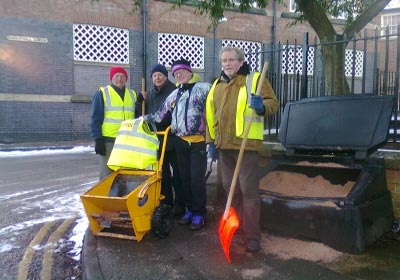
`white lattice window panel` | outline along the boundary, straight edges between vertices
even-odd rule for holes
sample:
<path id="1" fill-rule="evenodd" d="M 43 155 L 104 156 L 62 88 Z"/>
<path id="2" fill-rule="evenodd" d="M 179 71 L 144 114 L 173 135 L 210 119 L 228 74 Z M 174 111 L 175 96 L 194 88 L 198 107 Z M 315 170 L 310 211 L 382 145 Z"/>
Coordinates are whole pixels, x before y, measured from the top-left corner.
<path id="1" fill-rule="evenodd" d="M 197 69 L 204 69 L 204 37 L 177 34 L 163 33 L 158 33 L 158 63 L 163 64 L 166 66 L 171 66 L 173 61 L 183 58 L 191 62 L 191 67 Z"/>
<path id="2" fill-rule="evenodd" d="M 400 22 L 400 14 L 396 14 L 398 13 L 394 14 L 390 14 L 382 15 L 381 18 L 381 35 L 386 35 L 386 29 L 388 28 L 389 35 L 393 35 L 397 34 L 398 25 Z"/>
<path id="3" fill-rule="evenodd" d="M 355 70 L 354 68 L 355 77 L 362 77 L 363 71 L 363 52 L 361 51 L 356 50 L 355 53 L 354 66 Z M 345 74 L 347 77 L 352 76 L 353 70 L 352 66 L 353 64 L 353 50 L 346 49 L 345 52 Z"/>
<path id="4" fill-rule="evenodd" d="M 73 29 L 74 61 L 83 61 L 107 63 L 125 64 L 129 64 L 129 30 L 103 26 L 78 24 L 74 24 Z"/>
<path id="5" fill-rule="evenodd" d="M 302 46 L 288 45 L 282 45 L 282 67 L 281 71 L 285 74 L 289 74 L 302 73 L 303 69 L 303 50 Z M 307 70 L 307 75 L 313 75 L 314 55 L 315 51 L 314 47 L 309 47 L 307 53 L 308 53 Z"/>
<path id="6" fill-rule="evenodd" d="M 261 57 L 262 49 L 261 51 L 262 44 L 258 42 L 247 41 L 237 40 L 223 39 L 222 42 L 222 47 L 230 46 L 233 47 L 237 47 L 243 49 L 243 50 L 245 54 L 245 60 L 249 65 L 251 70 L 254 71 L 261 71 Z"/>

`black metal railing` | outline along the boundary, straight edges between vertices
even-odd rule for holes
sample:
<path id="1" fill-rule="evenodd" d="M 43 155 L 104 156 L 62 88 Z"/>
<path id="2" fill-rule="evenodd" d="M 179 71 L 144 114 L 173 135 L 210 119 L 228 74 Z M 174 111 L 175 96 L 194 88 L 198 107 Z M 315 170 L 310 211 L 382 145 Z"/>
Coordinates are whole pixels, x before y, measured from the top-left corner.
<path id="1" fill-rule="evenodd" d="M 373 35 L 368 35 L 366 30 L 362 36 L 360 34 L 350 39 L 344 38 L 328 44 L 337 45 L 349 51 L 350 58 L 343 57 L 343 62 L 348 68 L 343 67 L 342 71 L 346 71 L 347 75 L 343 72 L 344 79 L 339 80 L 345 92 L 349 94 L 364 94 L 391 95 L 395 97 L 395 102 L 389 134 L 389 142 L 400 143 L 400 115 L 399 84 L 400 50 L 400 27 L 396 35 L 390 35 L 387 29 L 384 36 L 377 29 Z M 278 43 L 276 46 L 272 46 L 263 53 L 263 59 L 269 61 L 269 68 L 267 76 L 280 102 L 280 108 L 277 114 L 266 119 L 266 138 L 273 139 L 276 134 L 280 124 L 280 119 L 287 102 L 295 101 L 305 98 L 330 95 L 334 94 L 332 85 L 337 78 L 332 74 L 331 85 L 326 84 L 326 71 L 322 53 L 326 44 L 323 39 L 320 43 L 316 37 L 312 44 L 308 44 L 308 34 L 304 33 L 303 43 L 285 44 Z M 356 66 L 358 73 L 362 67 L 362 75 L 356 75 Z M 362 62 L 358 59 L 356 55 L 362 55 Z M 247 55 L 261 55 L 256 53 Z M 337 66 L 332 64 L 332 69 Z"/>

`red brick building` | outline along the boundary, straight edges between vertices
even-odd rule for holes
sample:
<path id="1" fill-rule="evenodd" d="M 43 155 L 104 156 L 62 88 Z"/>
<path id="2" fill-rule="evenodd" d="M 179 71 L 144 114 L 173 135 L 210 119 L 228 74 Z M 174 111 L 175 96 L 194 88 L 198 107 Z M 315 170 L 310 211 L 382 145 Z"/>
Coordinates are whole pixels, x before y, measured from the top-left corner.
<path id="1" fill-rule="evenodd" d="M 221 47 L 228 44 L 243 47 L 249 55 L 248 59 L 252 69 L 260 69 L 263 61 L 268 58 L 267 50 L 281 42 L 285 44 L 301 44 L 306 31 L 311 39 L 316 35 L 307 23 L 288 27 L 296 16 L 291 10 L 293 0 L 287 0 L 287 6 L 270 4 L 265 10 L 255 9 L 247 13 L 241 13 L 230 11 L 225 12 L 226 21 L 221 21 L 215 29 L 210 27 L 210 21 L 206 15 L 195 14 L 192 6 L 183 6 L 179 9 L 166 1 L 148 0 L 142 10 L 134 11 L 133 0 L 69 1 L 58 0 L 50 1 L 35 0 L 25 1 L 1 0 L 0 5 L 0 86 L 0 143 L 36 141 L 90 139 L 89 124 L 90 124 L 91 98 L 99 86 L 108 84 L 108 68 L 113 65 L 120 65 L 126 68 L 129 74 L 129 87 L 140 91 L 142 78 L 150 83 L 149 70 L 154 63 L 163 63 L 168 67 L 173 60 L 183 56 L 192 61 L 192 66 L 205 81 L 211 82 L 219 72 L 218 52 Z M 380 25 L 380 17 L 367 26 L 370 32 Z M 344 21 L 336 20 L 335 28 L 341 28 Z"/>

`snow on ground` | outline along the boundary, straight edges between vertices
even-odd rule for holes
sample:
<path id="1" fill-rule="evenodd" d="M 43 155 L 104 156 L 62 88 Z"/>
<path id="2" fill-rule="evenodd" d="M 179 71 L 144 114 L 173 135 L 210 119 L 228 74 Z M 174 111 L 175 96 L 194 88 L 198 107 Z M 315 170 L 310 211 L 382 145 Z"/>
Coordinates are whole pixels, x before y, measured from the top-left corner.
<path id="1" fill-rule="evenodd" d="M 40 202 L 41 206 L 34 204 L 29 206 L 33 210 L 38 207 L 47 208 L 49 215 L 43 218 L 33 219 L 19 223 L 6 227 L 0 229 L 0 235 L 8 236 L 7 243 L 0 244 L 0 252 L 7 252 L 17 247 L 17 245 L 11 245 L 12 241 L 23 231 L 35 225 L 46 223 L 58 220 L 63 220 L 76 217 L 75 224 L 68 239 L 66 242 L 73 245 L 68 255 L 72 258 L 78 261 L 80 258 L 80 253 L 82 249 L 84 236 L 86 230 L 88 226 L 88 222 L 80 198 L 79 194 L 72 194 L 69 192 L 64 192 L 65 195 L 57 197 L 57 200 L 51 199 L 45 200 Z M 98 180 L 80 185 L 84 189 L 94 185 Z M 14 198 L 22 195 L 26 195 L 26 192 L 12 194 Z M 10 198 L 10 196 L 0 196 L 0 201 Z M 24 209 L 24 211 L 29 211 L 29 209 Z"/>
<path id="2" fill-rule="evenodd" d="M 85 212 L 81 203 L 79 194 L 73 194 L 66 189 L 63 196 L 59 196 L 56 200 L 50 199 L 41 201 L 39 206 L 34 204 L 27 207 L 32 207 L 32 210 L 38 207 L 42 208 L 44 207 L 48 209 L 49 215 L 43 218 L 35 219 L 16 224 L 6 227 L 0 229 L 0 235 L 8 235 L 7 242 L 0 244 L 0 253 L 10 251 L 19 246 L 11 243 L 16 239 L 12 237 L 17 235 L 25 229 L 35 225 L 62 219 L 67 219 L 71 218 L 71 215 L 77 218 L 68 240 L 64 241 L 69 244 L 73 244 L 72 248 L 69 252 L 69 256 L 75 260 L 79 261 L 83 244 L 84 235 L 88 226 L 88 223 Z M 15 151 L 0 151 L 0 158 L 19 157 L 23 157 L 48 154 L 60 154 L 73 153 L 90 152 L 94 151 L 93 147 L 85 146 L 79 146 L 69 149 L 43 149 L 24 151 L 17 150 Z M 30 193 L 33 195 L 39 191 L 43 193 L 47 193 L 45 189 L 38 190 L 26 191 L 9 195 L 0 196 L 0 201 L 18 198 Z M 82 190 L 86 189 L 94 185 L 97 181 L 87 182 L 80 186 Z M 26 209 L 23 211 L 27 211 L 30 209 Z"/>
<path id="3" fill-rule="evenodd" d="M 24 151 L 20 150 L 10 151 L 0 151 L 0 158 L 11 157 L 32 156 L 36 155 L 51 154 L 61 154 L 72 153 L 89 152 L 94 151 L 94 148 L 90 146 L 77 146 L 70 149 L 44 149 L 34 150 Z"/>

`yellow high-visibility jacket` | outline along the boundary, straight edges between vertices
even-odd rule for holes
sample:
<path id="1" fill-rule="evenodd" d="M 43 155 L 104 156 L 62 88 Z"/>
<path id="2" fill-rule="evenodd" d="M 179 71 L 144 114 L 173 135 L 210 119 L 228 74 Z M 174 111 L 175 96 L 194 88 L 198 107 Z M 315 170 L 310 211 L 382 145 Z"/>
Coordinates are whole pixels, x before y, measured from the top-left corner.
<path id="1" fill-rule="evenodd" d="M 144 169 L 156 163 L 157 161 L 157 151 L 159 147 L 159 141 L 156 133 L 150 131 L 146 122 L 144 122 L 143 118 L 138 118 L 136 119 L 123 121 L 122 123 L 107 165 L 110 169 L 115 170 L 122 168 Z"/>
<path id="2" fill-rule="evenodd" d="M 249 120 L 252 110 L 248 105 L 250 102 L 251 94 L 256 92 L 257 82 L 261 72 L 251 72 L 246 78 L 246 85 L 243 85 L 239 90 L 239 92 L 236 110 L 236 124 L 235 128 L 236 133 L 236 137 L 243 138 L 244 130 L 246 122 Z M 214 127 L 216 122 L 215 118 L 214 105 L 214 99 L 215 87 L 218 81 L 216 80 L 209 91 L 206 103 L 206 118 L 208 127 L 208 131 L 211 139 L 214 140 L 215 138 L 215 131 Z M 256 139 L 263 140 L 264 120 L 262 116 L 255 115 L 251 124 L 248 136 L 249 139 Z"/>
<path id="3" fill-rule="evenodd" d="M 106 137 L 116 137 L 117 135 L 122 121 L 129 119 L 133 119 L 135 116 L 135 104 L 137 97 L 136 92 L 130 89 L 126 88 L 124 100 L 122 100 L 118 93 L 110 86 L 105 87 L 101 87 L 100 90 L 102 92 L 104 103 L 104 120 L 102 126 L 102 135 Z"/>

